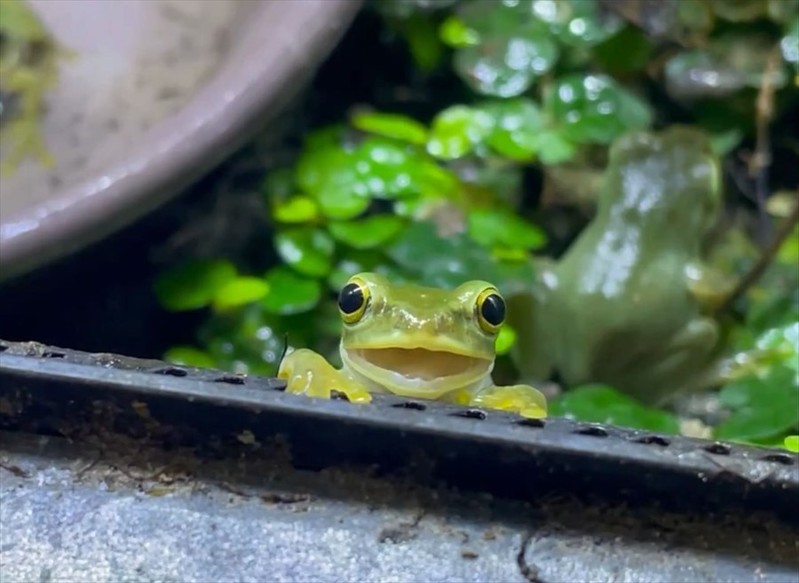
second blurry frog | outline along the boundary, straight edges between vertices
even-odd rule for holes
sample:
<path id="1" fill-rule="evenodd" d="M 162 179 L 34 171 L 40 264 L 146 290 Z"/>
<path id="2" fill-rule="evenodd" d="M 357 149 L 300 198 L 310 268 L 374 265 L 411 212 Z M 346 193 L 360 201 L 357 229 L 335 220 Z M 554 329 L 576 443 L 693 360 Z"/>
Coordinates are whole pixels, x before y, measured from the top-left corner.
<path id="1" fill-rule="evenodd" d="M 540 265 L 537 285 L 529 293 L 511 298 L 511 326 L 520 331 L 515 359 L 524 376 L 541 380 L 556 372 L 568 387 L 590 382 L 607 383 L 648 403 L 659 403 L 678 390 L 706 386 L 719 345 L 720 331 L 717 322 L 709 315 L 724 290 L 718 285 L 714 294 L 704 282 L 711 273 L 700 261 L 702 241 L 718 219 L 721 204 L 719 164 L 711 149 L 710 140 L 699 130 L 676 126 L 659 133 L 639 132 L 622 137 L 613 144 L 596 215 L 560 260 Z"/>

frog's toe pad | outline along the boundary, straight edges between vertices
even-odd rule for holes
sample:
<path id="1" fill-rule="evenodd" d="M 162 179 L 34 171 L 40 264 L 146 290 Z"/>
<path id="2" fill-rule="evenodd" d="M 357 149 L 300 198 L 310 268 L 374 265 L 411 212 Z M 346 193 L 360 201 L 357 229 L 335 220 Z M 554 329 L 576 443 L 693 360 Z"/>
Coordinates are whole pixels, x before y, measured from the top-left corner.
<path id="1" fill-rule="evenodd" d="M 472 398 L 470 405 L 513 412 L 527 418 L 545 418 L 547 414 L 547 405 L 545 396 L 535 388 L 525 385 L 515 385 L 504 387 L 493 387 L 480 392 Z"/>
<path id="2" fill-rule="evenodd" d="M 333 368 L 318 355 L 310 351 L 300 350 L 287 356 L 281 364 L 277 377 L 286 381 L 286 392 L 296 394 L 303 394 L 310 397 L 328 399 L 338 395 L 353 403 L 369 403 L 372 399 L 367 390 Z"/>

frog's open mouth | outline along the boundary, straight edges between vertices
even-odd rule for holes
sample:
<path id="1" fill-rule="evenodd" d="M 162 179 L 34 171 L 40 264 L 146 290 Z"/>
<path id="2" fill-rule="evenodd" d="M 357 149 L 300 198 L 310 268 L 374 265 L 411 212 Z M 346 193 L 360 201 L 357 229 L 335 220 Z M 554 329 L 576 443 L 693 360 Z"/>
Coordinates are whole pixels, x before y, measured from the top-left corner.
<path id="1" fill-rule="evenodd" d="M 429 381 L 458 376 L 469 376 L 485 373 L 491 365 L 490 360 L 482 358 L 452 353 L 452 352 L 431 350 L 420 348 L 379 348 L 377 349 L 357 349 L 348 351 L 350 358 L 401 376 L 409 380 Z"/>

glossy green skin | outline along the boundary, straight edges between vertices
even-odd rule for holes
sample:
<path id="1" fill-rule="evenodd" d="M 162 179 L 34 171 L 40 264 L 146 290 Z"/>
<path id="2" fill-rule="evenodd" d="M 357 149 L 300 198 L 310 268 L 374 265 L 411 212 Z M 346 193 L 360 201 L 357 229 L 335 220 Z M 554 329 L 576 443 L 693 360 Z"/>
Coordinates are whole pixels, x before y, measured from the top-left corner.
<path id="1" fill-rule="evenodd" d="M 515 357 L 525 378 L 546 379 L 556 372 L 567 387 L 590 382 L 607 383 L 648 403 L 660 403 L 678 390 L 693 388 L 701 383 L 718 346 L 719 326 L 715 320 L 702 314 L 705 299 L 693 291 L 701 289 L 705 271 L 700 262 L 700 244 L 720 212 L 720 179 L 718 162 L 705 135 L 689 128 L 673 127 L 660 133 L 635 133 L 614 142 L 596 216 L 558 262 L 540 265 L 538 285 L 531 294 L 510 298 L 512 324 L 520 333 Z"/>
<path id="2" fill-rule="evenodd" d="M 40 116 L 46 94 L 54 85 L 57 80 L 57 65 L 62 52 L 33 11 L 21 0 L 2 0 L 0 7 L 0 33 L 4 39 L 2 52 L 0 52 L 0 88 L 4 101 L 11 95 L 18 101 L 12 116 L 3 111 L 0 137 L 3 142 L 2 173 L 12 172 L 25 157 L 33 155 L 45 166 L 54 163 L 44 143 L 40 129 Z"/>
<path id="3" fill-rule="evenodd" d="M 497 292 L 495 286 L 483 281 L 469 281 L 451 291 L 414 285 L 398 285 L 375 273 L 360 273 L 349 279 L 368 290 L 369 299 L 363 314 L 354 322 L 343 321 L 340 349 L 343 366 L 337 370 L 319 354 L 307 349 L 299 349 L 288 354 L 281 363 L 277 377 L 287 381 L 287 392 L 330 399 L 333 390 L 342 393 L 352 402 L 370 402 L 372 393 L 389 393 L 405 397 L 444 401 L 473 406 L 513 411 L 527 417 L 546 417 L 546 401 L 542 393 L 528 385 L 495 386 L 491 377 L 495 359 L 495 343 L 499 328 L 486 329 L 480 322 L 476 304 L 482 292 Z"/>

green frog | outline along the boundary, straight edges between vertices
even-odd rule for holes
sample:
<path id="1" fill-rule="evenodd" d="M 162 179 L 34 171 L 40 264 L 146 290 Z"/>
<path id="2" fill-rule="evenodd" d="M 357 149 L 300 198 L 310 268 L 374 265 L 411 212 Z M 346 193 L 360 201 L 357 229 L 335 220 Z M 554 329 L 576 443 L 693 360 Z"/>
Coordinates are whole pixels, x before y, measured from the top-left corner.
<path id="1" fill-rule="evenodd" d="M 2 164 L 0 170 L 4 173 L 13 171 L 24 158 L 33 155 L 45 166 L 52 165 L 53 159 L 44 142 L 40 127 L 40 118 L 46 93 L 57 83 L 59 58 L 67 53 L 59 47 L 35 13 L 21 0 L 3 0 L 0 9 L 0 138 L 4 143 Z"/>
<path id="2" fill-rule="evenodd" d="M 374 273 L 360 273 L 350 278 L 340 291 L 338 305 L 342 323 L 340 345 L 341 369 L 336 369 L 319 354 L 308 349 L 299 349 L 287 354 L 281 363 L 277 377 L 287 381 L 287 392 L 330 399 L 334 392 L 342 393 L 350 402 L 369 403 L 372 393 L 389 393 L 403 397 L 444 401 L 469 406 L 510 411 L 529 418 L 546 417 L 546 399 L 540 391 L 528 385 L 495 386 L 491 377 L 495 359 L 495 341 L 507 315 L 505 301 L 495 286 L 485 281 L 469 281 L 452 290 L 426 287 L 410 284 L 393 284 L 384 277 Z"/>
<path id="3" fill-rule="evenodd" d="M 537 284 L 527 292 L 508 297 L 512 325 L 519 333 L 514 356 L 523 378 L 543 380 L 556 374 L 566 387 L 592 382 L 609 384 L 650 404 L 660 404 L 678 390 L 687 390 L 705 385 L 720 344 L 720 326 L 711 314 L 725 289 L 708 281 L 725 281 L 700 262 L 702 241 L 720 216 L 721 201 L 719 164 L 704 133 L 677 125 L 659 133 L 639 132 L 620 137 L 612 146 L 595 217 L 559 260 L 539 263 Z"/>

